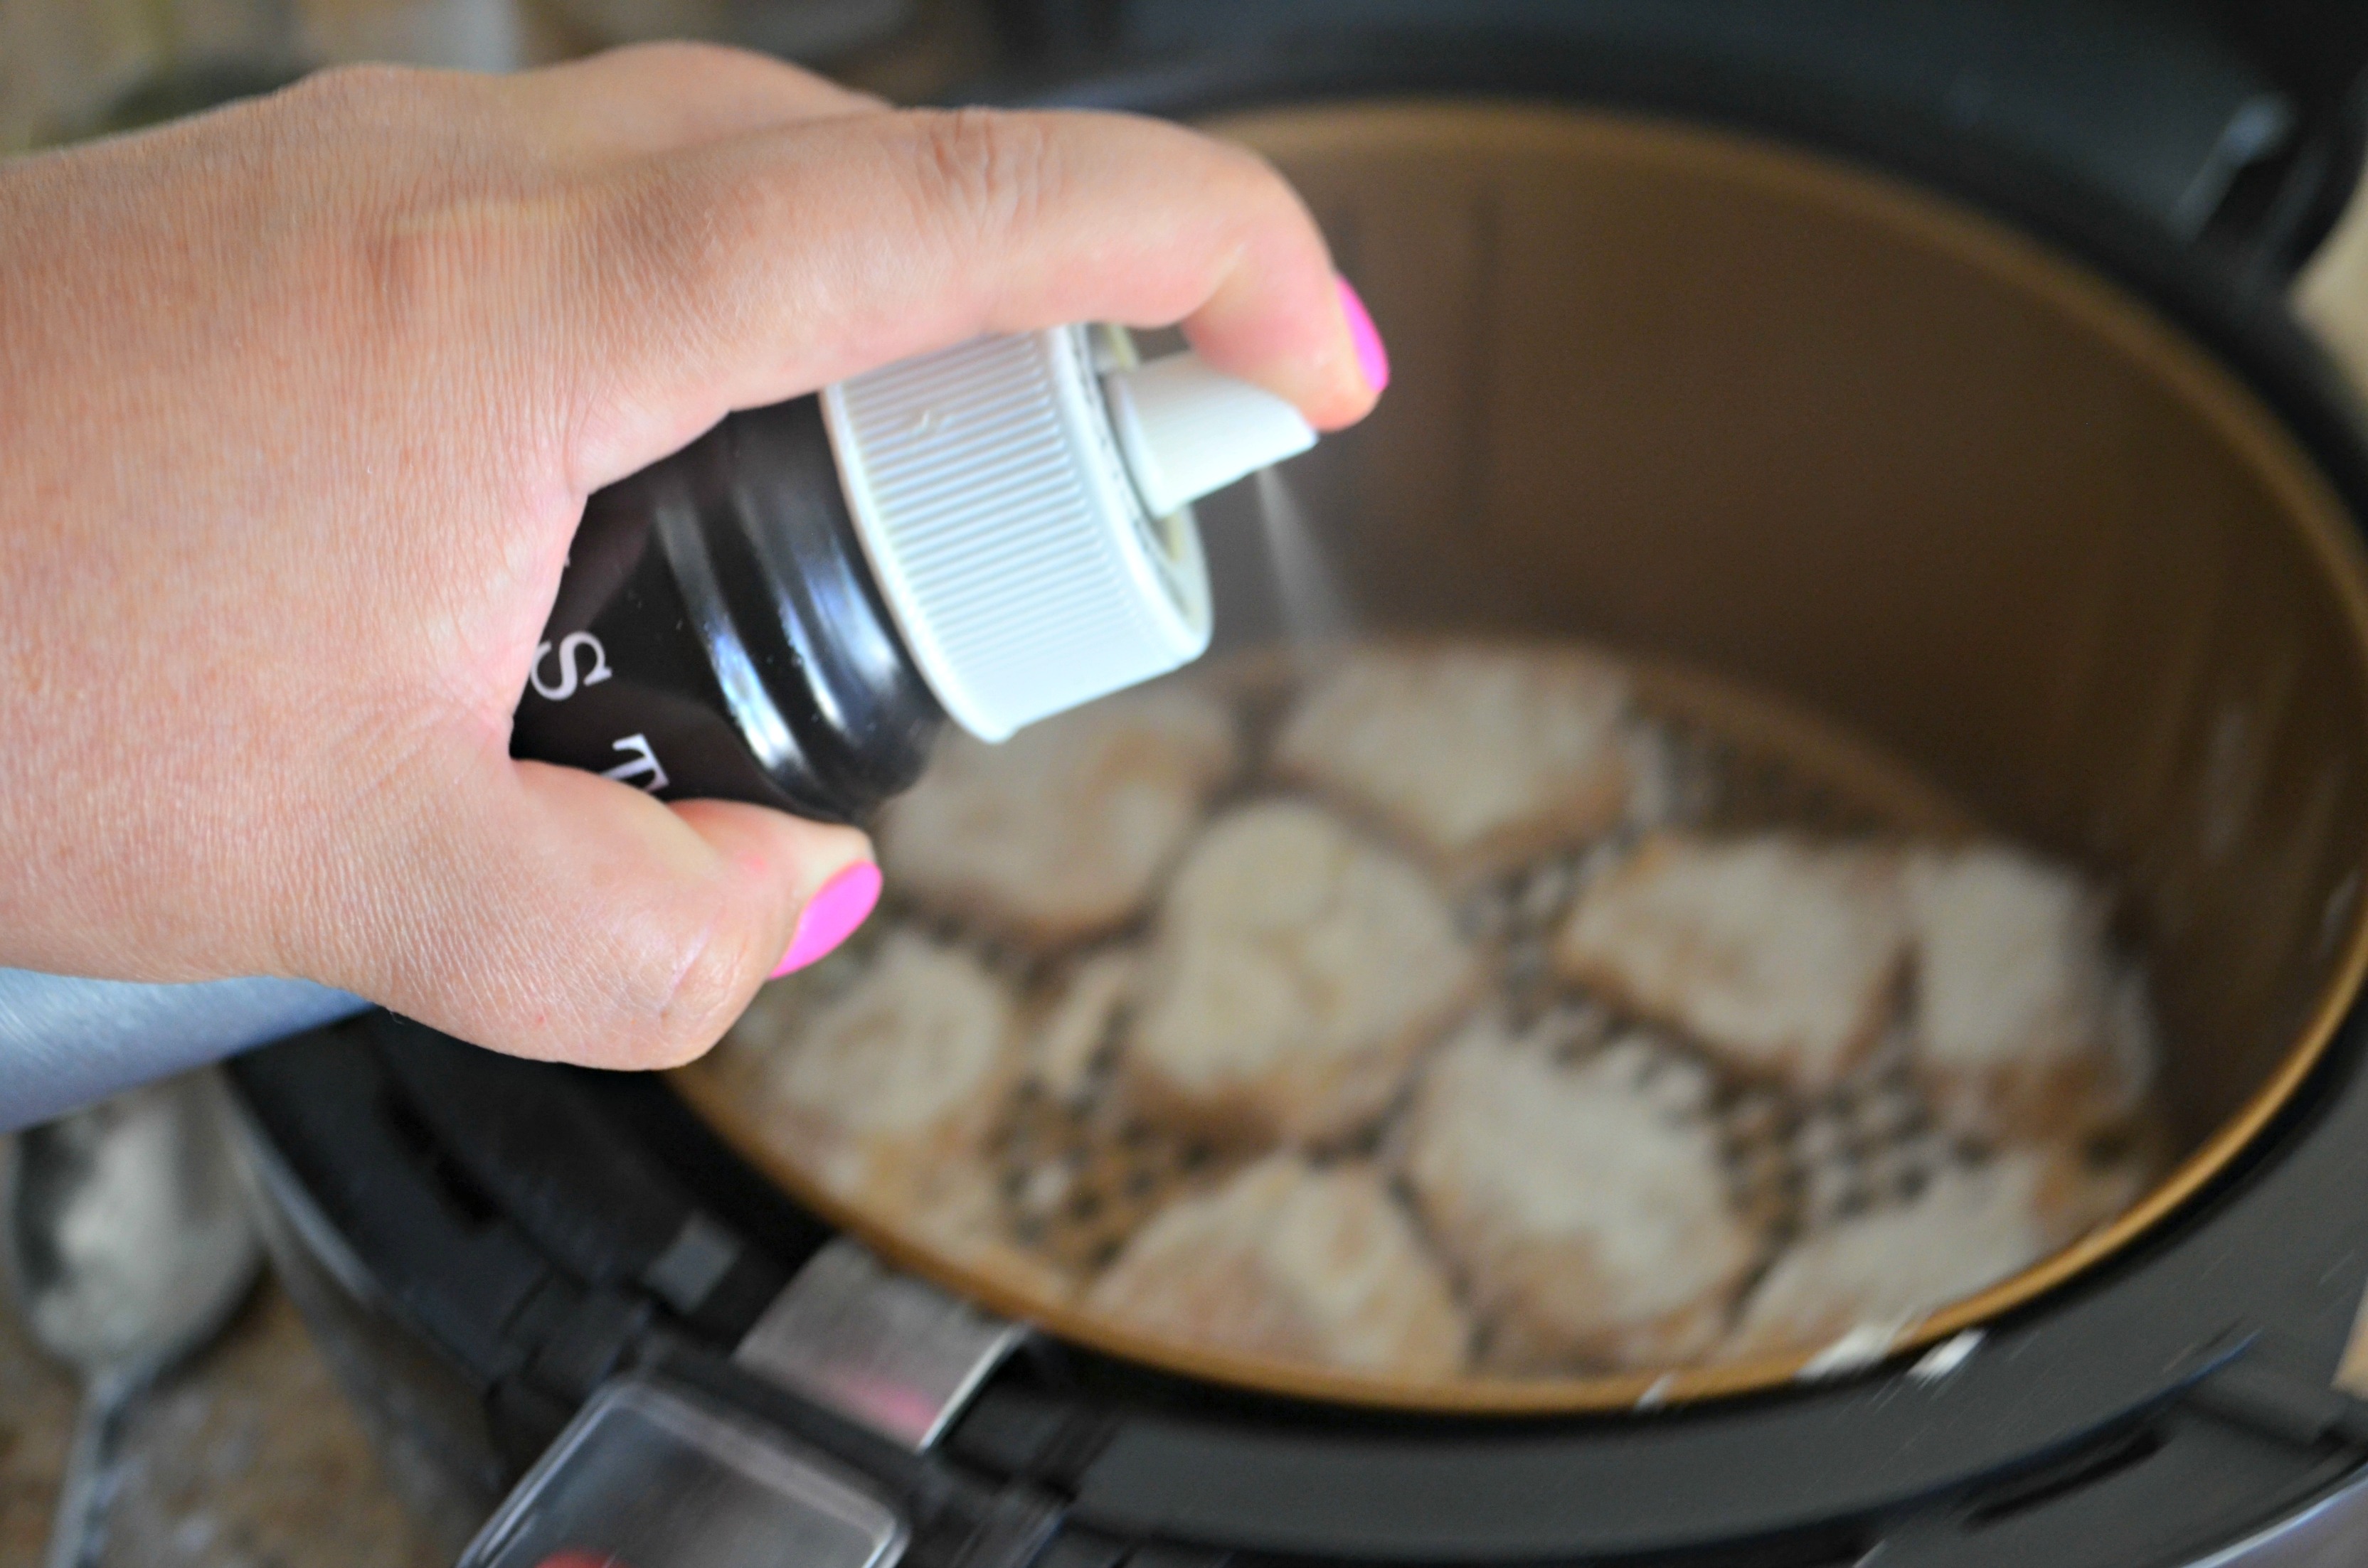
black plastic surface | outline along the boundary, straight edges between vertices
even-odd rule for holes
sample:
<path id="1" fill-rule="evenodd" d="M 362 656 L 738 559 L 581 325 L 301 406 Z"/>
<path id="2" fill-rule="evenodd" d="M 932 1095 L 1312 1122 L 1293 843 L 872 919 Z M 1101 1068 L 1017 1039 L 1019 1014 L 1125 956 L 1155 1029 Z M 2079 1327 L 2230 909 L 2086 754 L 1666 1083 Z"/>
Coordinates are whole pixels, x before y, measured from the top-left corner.
<path id="1" fill-rule="evenodd" d="M 2368 10 L 2340 0 L 1479 0 L 1447 7 L 1412 0 L 1114 0 L 1074 6 L 1051 30 L 1071 42 L 1056 67 L 1076 75 L 1082 59 L 1108 73 L 1119 62 L 1319 59 L 1355 39 L 1415 58 L 1440 49 L 1584 57 L 1608 78 L 1625 74 L 1682 93 L 1687 83 L 1742 79 L 1836 123 L 1905 120 L 2032 161 L 2146 219 L 2180 244 L 2205 237 L 2283 273 L 2296 266 L 2323 234 L 2356 178 L 2362 128 L 2351 109 L 2368 55 Z"/>
<path id="2" fill-rule="evenodd" d="M 529 1062 L 475 1049 L 406 1020 L 387 1017 L 375 1024 L 380 1059 L 415 1116 L 433 1129 L 448 1158 L 543 1251 L 579 1281 L 600 1288 L 651 1283 L 652 1273 L 689 1225 L 704 1226 L 711 1251 L 730 1256 L 691 1300 L 669 1299 L 667 1304 L 695 1325 L 727 1338 L 745 1332 L 790 1277 L 784 1263 L 746 1244 L 727 1222 L 702 1209 L 684 1187 L 582 1091 L 581 1075 L 548 1073 Z"/>
<path id="3" fill-rule="evenodd" d="M 513 755 L 602 772 L 666 799 L 723 798 L 770 805 L 817 820 L 859 823 L 917 778 L 944 717 L 898 640 L 849 520 L 817 400 L 812 396 L 732 415 L 686 449 L 591 496 L 513 730 Z"/>
<path id="4" fill-rule="evenodd" d="M 279 1156 L 326 1219 L 369 1267 L 379 1289 L 433 1346 L 481 1389 L 517 1369 L 520 1358 L 504 1332 L 557 1277 L 550 1260 L 471 1187 L 454 1177 L 449 1159 L 420 1124 L 390 1108 L 391 1082 L 370 1041 L 374 1016 L 249 1054 L 231 1064 L 232 1081 Z"/>

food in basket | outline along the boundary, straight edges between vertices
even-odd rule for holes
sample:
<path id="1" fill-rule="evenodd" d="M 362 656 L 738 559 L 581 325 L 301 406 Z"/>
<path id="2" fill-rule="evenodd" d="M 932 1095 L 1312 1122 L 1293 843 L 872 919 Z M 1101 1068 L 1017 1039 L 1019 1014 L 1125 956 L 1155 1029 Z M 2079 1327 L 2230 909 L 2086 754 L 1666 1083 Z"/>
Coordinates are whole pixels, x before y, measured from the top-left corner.
<path id="1" fill-rule="evenodd" d="M 1413 1059 L 1474 999 L 1482 979 L 1481 958 L 1458 933 L 1448 901 L 1418 867 L 1315 806 L 1286 798 L 1244 807 L 1213 822 L 1181 863 L 1159 910 L 1144 994 L 1121 1059 L 1127 1092 L 1147 1111 L 1194 1122 L 1230 1138 L 1314 1144 L 1336 1142 L 1371 1125 L 1394 1097 Z"/>
<path id="2" fill-rule="evenodd" d="M 1427 1062 L 1403 1130 L 1403 1168 L 1431 1233 L 1455 1261 L 1490 1336 L 1486 1359 L 1494 1369 L 1522 1371 L 1668 1365 L 1697 1358 L 1720 1339 L 1735 1296 L 1765 1248 L 1765 1238 L 1736 1206 L 1712 1106 L 1713 1084 L 1703 1066 L 1636 1031 L 1602 1042 L 1571 1042 L 1550 1018 L 1520 1034 L 1484 1016 Z"/>
<path id="3" fill-rule="evenodd" d="M 997 749 L 959 741 L 882 829 L 888 903 L 847 952 L 766 990 L 715 1062 L 780 1167 L 884 1235 L 993 1290 L 1002 1310 L 1069 1311 L 1125 1336 L 1387 1381 L 1565 1377 L 1815 1352 L 1855 1327 L 1884 1335 L 2030 1266 L 2124 1209 L 2159 1176 L 2172 1141 L 2152 1079 L 2157 1030 L 2144 971 L 2114 931 L 2102 883 L 1993 834 L 1894 764 L 1735 690 L 1573 645 L 1439 641 L 1360 645 L 1303 665 L 1268 653 L 1217 664 L 1053 722 Z"/>
<path id="4" fill-rule="evenodd" d="M 1175 1341 L 1270 1358 L 1413 1378 L 1453 1376 L 1463 1366 L 1470 1326 L 1406 1216 L 1371 1165 L 1351 1162 L 1318 1169 L 1295 1154 L 1278 1154 L 1247 1167 L 1214 1191 L 1182 1199 L 1153 1218 L 1094 1284 L 1084 1304 L 1132 1330 Z"/>

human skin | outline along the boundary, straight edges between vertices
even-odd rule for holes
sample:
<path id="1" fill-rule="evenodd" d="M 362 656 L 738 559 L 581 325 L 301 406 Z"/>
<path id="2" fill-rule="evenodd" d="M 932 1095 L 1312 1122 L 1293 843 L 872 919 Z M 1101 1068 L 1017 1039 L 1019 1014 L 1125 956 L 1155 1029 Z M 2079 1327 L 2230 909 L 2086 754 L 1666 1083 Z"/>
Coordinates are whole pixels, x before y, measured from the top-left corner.
<path id="1" fill-rule="evenodd" d="M 709 1047 L 788 949 L 805 901 L 870 847 L 861 835 L 734 802 L 661 803 L 626 784 L 508 756 L 509 725 L 587 494 L 682 447 L 723 416 L 975 335 L 1089 320 L 1181 325 L 1209 360 L 1290 397 L 1320 429 L 1353 423 L 1372 406 L 1323 240 L 1287 185 L 1254 157 L 1176 127 L 1110 114 L 897 111 L 776 62 L 716 48 L 649 46 L 509 78 L 374 69 L 322 74 L 278 96 L 140 135 L 0 165 L 0 965 L 151 982 L 266 973 L 324 981 L 490 1048 L 609 1066 L 670 1065 Z"/>

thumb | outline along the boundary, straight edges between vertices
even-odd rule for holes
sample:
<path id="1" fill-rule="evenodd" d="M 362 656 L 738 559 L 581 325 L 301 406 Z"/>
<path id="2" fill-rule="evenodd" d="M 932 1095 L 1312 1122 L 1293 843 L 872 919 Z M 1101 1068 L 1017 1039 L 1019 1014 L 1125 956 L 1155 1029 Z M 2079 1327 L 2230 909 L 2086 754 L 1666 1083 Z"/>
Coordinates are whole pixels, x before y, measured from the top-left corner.
<path id="1" fill-rule="evenodd" d="M 760 807 L 707 800 L 669 806 L 631 787 L 575 769 L 503 759 L 493 787 L 443 796 L 414 823 L 387 835 L 380 863 L 401 870 L 371 881 L 400 892 L 347 928 L 364 933 L 337 983 L 452 1035 L 510 1054 L 620 1069 L 677 1065 L 710 1048 L 785 960 L 813 961 L 862 922 L 880 889 L 867 838 L 855 829 L 814 824 Z"/>

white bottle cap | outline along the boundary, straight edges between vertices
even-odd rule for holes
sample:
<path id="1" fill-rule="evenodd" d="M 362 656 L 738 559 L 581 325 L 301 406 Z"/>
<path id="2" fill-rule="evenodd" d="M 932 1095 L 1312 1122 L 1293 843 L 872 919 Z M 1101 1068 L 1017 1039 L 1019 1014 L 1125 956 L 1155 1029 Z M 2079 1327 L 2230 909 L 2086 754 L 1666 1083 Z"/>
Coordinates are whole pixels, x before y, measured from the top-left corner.
<path id="1" fill-rule="evenodd" d="M 1180 666 L 1206 649 L 1212 627 L 1208 579 L 1190 501 L 1313 444 L 1314 433 L 1287 402 L 1183 355 L 1138 367 L 1127 336 L 1117 329 L 1072 327 L 985 339 L 897 363 L 825 388 L 821 402 L 854 527 L 909 653 L 950 717 L 973 734 L 994 742 L 1033 722 Z"/>

